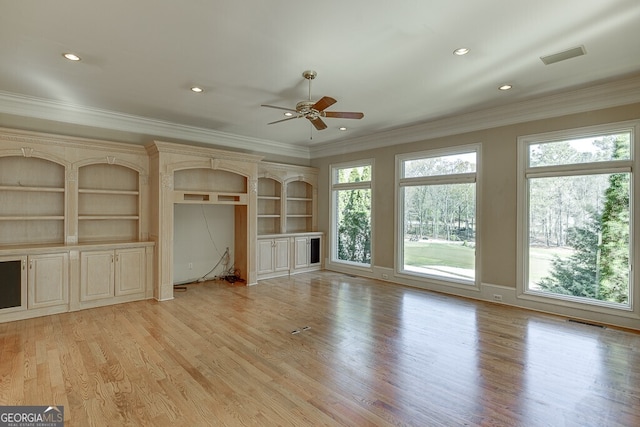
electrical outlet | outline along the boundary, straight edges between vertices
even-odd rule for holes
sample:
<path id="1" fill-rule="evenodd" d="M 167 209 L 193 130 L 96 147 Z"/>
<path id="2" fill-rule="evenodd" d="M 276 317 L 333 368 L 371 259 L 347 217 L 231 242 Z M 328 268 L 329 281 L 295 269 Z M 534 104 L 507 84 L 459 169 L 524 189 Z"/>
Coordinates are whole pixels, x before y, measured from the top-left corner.
<path id="1" fill-rule="evenodd" d="M 493 297 L 494 301 L 502 301 L 502 295 L 498 294 L 493 294 Z"/>
<path id="2" fill-rule="evenodd" d="M 193 263 L 189 262 L 191 263 L 188 263 L 188 268 L 189 270 L 193 269 Z"/>

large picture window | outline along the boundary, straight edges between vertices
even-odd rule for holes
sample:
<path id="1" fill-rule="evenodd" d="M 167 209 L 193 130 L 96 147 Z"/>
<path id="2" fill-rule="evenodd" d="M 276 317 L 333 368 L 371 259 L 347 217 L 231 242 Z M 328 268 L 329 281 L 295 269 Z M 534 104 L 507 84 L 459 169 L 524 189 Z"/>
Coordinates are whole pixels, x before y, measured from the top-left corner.
<path id="1" fill-rule="evenodd" d="M 524 294 L 618 309 L 631 309 L 633 248 L 631 235 L 633 228 L 633 210 L 634 138 L 633 126 L 625 128 L 609 126 L 575 131 L 569 134 L 552 134 L 519 138 L 521 190 L 521 210 L 520 217 L 522 238 L 520 264 L 522 290 Z"/>
<path id="2" fill-rule="evenodd" d="M 400 273 L 430 277 L 465 284 L 475 284 L 476 276 L 476 184 L 479 146 L 473 145 L 444 151 L 438 150 L 397 156 L 398 186 L 398 202 L 399 234 L 398 253 Z"/>
<path id="3" fill-rule="evenodd" d="M 372 223 L 371 209 L 372 203 L 372 163 L 368 161 L 358 163 L 333 165 L 331 169 L 332 173 L 332 232 L 331 261 L 345 263 L 370 268 L 372 257 L 371 237 Z"/>

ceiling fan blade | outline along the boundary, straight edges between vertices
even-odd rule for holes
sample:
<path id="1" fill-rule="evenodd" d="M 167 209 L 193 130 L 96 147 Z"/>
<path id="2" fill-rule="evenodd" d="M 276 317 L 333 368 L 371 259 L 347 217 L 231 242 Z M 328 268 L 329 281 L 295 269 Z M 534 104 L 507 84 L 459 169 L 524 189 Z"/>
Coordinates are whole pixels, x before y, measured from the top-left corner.
<path id="1" fill-rule="evenodd" d="M 291 117 L 287 118 L 272 122 L 268 123 L 268 125 L 273 124 L 274 124 L 290 120 L 295 119 L 302 117 L 303 116 L 293 116 L 295 117 Z"/>
<path id="2" fill-rule="evenodd" d="M 307 116 L 306 118 L 310 121 L 317 130 L 322 130 L 327 128 L 327 126 L 319 117 L 315 118 L 312 118 Z"/>
<path id="3" fill-rule="evenodd" d="M 336 112 L 331 111 L 327 112 L 323 112 L 323 117 L 337 118 L 356 119 L 360 119 L 364 117 L 364 114 L 361 112 Z"/>
<path id="4" fill-rule="evenodd" d="M 325 96 L 315 103 L 312 107 L 312 109 L 314 109 L 318 111 L 322 111 L 328 107 L 336 103 L 337 101 L 331 97 Z"/>
<path id="5" fill-rule="evenodd" d="M 261 107 L 265 107 L 277 109 L 294 112 L 298 112 L 294 109 L 283 107 L 276 106 L 263 104 L 262 103 Z"/>

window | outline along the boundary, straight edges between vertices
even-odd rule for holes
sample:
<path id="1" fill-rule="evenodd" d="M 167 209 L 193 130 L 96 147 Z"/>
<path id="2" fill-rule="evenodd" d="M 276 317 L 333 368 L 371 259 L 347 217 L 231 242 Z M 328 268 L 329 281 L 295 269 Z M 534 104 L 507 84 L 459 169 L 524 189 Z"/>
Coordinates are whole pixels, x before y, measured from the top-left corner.
<path id="1" fill-rule="evenodd" d="M 520 290 L 523 294 L 579 304 L 587 304 L 615 309 L 631 310 L 633 244 L 631 237 L 633 219 L 632 199 L 635 162 L 634 157 L 634 126 L 611 125 L 569 132 L 523 137 L 519 139 L 520 211 L 521 254 L 519 258 Z"/>
<path id="2" fill-rule="evenodd" d="M 445 150 L 436 150 L 397 156 L 398 186 L 398 196 L 399 240 L 398 244 L 399 272 L 405 274 L 428 277 L 469 285 L 476 282 L 476 188 L 479 145 L 474 145 Z"/>
<path id="3" fill-rule="evenodd" d="M 331 169 L 332 183 L 332 234 L 331 257 L 332 261 L 350 264 L 365 267 L 370 267 L 372 258 L 371 235 L 372 223 L 371 209 L 372 197 L 371 189 L 372 179 L 372 165 L 370 161 L 360 163 L 333 165 Z"/>

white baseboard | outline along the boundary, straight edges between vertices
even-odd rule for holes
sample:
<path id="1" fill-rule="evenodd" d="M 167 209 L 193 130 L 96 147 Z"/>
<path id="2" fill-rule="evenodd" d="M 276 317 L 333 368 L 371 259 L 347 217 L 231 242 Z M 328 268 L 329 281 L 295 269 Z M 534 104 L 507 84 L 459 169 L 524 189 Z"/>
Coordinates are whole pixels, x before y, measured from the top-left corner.
<path id="1" fill-rule="evenodd" d="M 493 302 L 511 305 L 518 305 L 517 297 L 517 293 L 515 288 L 505 286 L 486 283 L 481 283 L 480 288 L 480 299 Z"/>

